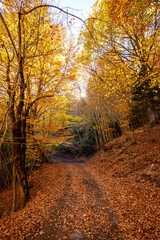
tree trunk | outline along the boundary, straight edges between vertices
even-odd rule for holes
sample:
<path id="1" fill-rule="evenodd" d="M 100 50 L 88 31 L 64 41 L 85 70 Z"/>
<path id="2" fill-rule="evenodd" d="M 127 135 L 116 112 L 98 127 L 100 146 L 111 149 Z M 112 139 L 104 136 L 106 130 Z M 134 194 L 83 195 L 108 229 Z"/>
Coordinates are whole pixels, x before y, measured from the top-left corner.
<path id="1" fill-rule="evenodd" d="M 25 101 L 25 97 L 24 93 L 26 87 L 24 79 L 23 66 L 24 60 L 22 54 L 22 43 L 21 22 L 21 14 L 19 11 L 18 16 L 18 38 L 19 46 L 18 53 L 19 73 L 20 83 L 19 87 L 20 93 L 19 98 L 19 102 L 16 109 L 17 110 L 14 116 L 14 120 L 12 128 L 13 140 L 13 166 L 14 182 L 17 179 L 19 191 L 19 197 L 21 205 L 23 208 L 29 196 L 28 182 L 27 179 L 25 165 L 26 143 L 26 121 L 25 116 L 23 112 L 24 103 Z M 13 184 L 13 185 L 15 193 L 14 192 L 14 197 L 16 197 L 16 183 Z M 13 200 L 13 210 L 15 210 L 16 205 Z M 15 106 L 14 104 L 13 107 Z"/>
<path id="2" fill-rule="evenodd" d="M 19 197 L 21 206 L 24 206 L 29 196 L 28 184 L 26 175 L 25 164 L 25 149 L 23 148 L 23 144 L 22 131 L 21 133 L 22 127 L 22 121 L 20 120 L 13 125 L 12 133 L 13 133 L 13 176 L 13 194 L 14 192 L 13 199 L 13 211 L 15 211 L 16 207 L 16 200 L 17 190 L 19 190 Z M 16 188 L 16 180 L 18 183 L 18 188 Z"/>

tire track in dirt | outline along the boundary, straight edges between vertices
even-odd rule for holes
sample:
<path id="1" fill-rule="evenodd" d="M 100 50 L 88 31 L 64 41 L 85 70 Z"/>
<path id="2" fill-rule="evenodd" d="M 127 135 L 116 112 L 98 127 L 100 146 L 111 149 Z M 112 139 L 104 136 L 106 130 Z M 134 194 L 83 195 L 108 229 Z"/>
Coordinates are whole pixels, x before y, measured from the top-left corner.
<path id="1" fill-rule="evenodd" d="M 91 205 L 92 207 L 92 211 L 94 215 L 99 215 L 103 216 L 103 220 L 102 220 L 105 226 L 105 223 L 110 223 L 108 227 L 108 231 L 104 231 L 104 234 L 102 234 L 103 230 L 103 225 L 100 223 L 99 233 L 95 232 L 94 236 L 94 240 L 96 236 L 98 240 L 99 239 L 123 239 L 119 237 L 121 234 L 119 229 L 118 228 L 119 219 L 115 216 L 115 215 L 112 208 L 111 210 L 110 206 L 109 200 L 107 196 L 102 190 L 98 183 L 97 183 L 95 179 L 89 172 L 85 170 L 84 166 L 80 171 L 82 175 L 81 179 L 83 184 L 87 190 L 87 194 L 89 195 L 91 200 L 86 204 L 89 209 Z M 91 203 L 94 202 L 94 204 Z"/>
<path id="2" fill-rule="evenodd" d="M 51 215 L 50 222 L 44 222 L 42 227 L 43 231 L 41 232 L 44 234 L 40 234 L 35 238 L 38 240 L 52 239 L 56 240 L 65 239 L 69 240 L 76 239 L 83 239 L 87 240 L 92 239 L 96 240 L 100 239 L 109 240 L 120 239 L 118 240 L 124 239 L 120 230 L 119 229 L 118 224 L 119 222 L 113 211 L 110 207 L 109 201 L 106 194 L 104 193 L 99 185 L 91 174 L 85 168 L 85 164 L 70 163 L 66 163 L 67 165 L 68 172 L 65 180 L 66 184 L 64 192 L 62 197 L 57 200 L 56 206 L 51 211 Z"/>

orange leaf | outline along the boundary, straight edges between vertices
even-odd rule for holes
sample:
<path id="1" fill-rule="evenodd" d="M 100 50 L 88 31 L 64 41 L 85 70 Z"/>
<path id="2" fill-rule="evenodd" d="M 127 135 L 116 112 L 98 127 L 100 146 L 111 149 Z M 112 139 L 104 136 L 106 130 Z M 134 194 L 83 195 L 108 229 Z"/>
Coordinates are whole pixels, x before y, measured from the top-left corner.
<path id="1" fill-rule="evenodd" d="M 26 12 L 26 10 L 23 9 L 22 12 L 24 15 Z"/>

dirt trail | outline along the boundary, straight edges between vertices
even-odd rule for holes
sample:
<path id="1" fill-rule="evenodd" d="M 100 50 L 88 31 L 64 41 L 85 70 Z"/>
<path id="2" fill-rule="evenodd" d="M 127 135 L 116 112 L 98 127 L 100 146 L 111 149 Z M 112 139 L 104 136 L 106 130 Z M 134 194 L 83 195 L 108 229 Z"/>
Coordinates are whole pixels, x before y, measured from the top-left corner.
<path id="1" fill-rule="evenodd" d="M 106 240 L 125 239 L 119 228 L 119 222 L 117 214 L 113 210 L 106 194 L 103 189 L 104 187 L 100 186 L 96 179 L 96 175 L 94 176 L 87 164 L 82 160 L 68 159 L 60 157 L 56 159 L 60 162 L 53 164 L 45 164 L 38 170 L 33 175 L 32 179 L 33 183 L 33 187 L 31 190 L 31 198 L 25 207 L 14 213 L 4 216 L 0 221 L 0 239 L 11 240 L 9 239 L 30 240 L 34 239 L 39 240 L 44 240 L 48 239 L 53 240 L 61 240 L 65 239 L 70 240 L 83 239 L 87 240 L 92 239 L 96 240 L 101 239 Z M 2 193 L 3 202 L 5 202 L 6 193 L 4 190 L 4 198 Z M 11 205 L 11 201 L 7 203 Z"/>
<path id="2" fill-rule="evenodd" d="M 79 163 L 73 160 L 61 159 L 61 161 L 65 162 L 67 173 L 65 177 L 65 186 L 63 194 L 56 202 L 56 206 L 51 209 L 51 213 L 50 222 L 44 222 L 41 229 L 41 234 L 37 235 L 36 238 L 37 240 L 44 239 L 52 239 L 56 240 L 65 239 L 97 239 L 95 240 L 102 239 L 106 240 L 117 239 L 123 239 L 120 231 L 118 227 L 119 222 L 118 217 L 114 215 L 113 209 L 110 208 L 110 204 L 106 194 L 102 190 L 100 185 L 96 182 L 95 177 L 91 175 L 83 162 Z"/>

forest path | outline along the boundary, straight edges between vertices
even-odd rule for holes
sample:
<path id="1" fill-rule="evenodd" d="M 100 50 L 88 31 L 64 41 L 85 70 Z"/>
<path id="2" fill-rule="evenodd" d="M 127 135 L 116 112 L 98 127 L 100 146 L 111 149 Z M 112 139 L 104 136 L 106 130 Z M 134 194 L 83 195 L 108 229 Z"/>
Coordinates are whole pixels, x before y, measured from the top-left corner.
<path id="1" fill-rule="evenodd" d="M 96 240 L 100 239 L 107 240 L 118 240 L 124 239 L 123 234 L 120 230 L 118 216 L 113 210 L 109 201 L 106 191 L 97 178 L 97 176 L 85 160 L 79 160 L 60 157 L 57 157 L 54 164 L 43 164 L 37 171 L 33 172 L 31 179 L 32 186 L 30 190 L 30 199 L 26 206 L 13 213 L 5 214 L 3 216 L 0 220 L 0 239 L 11 240 L 9 239 L 28 240 L 44 240 L 48 239 L 53 240 L 61 240 L 65 239 L 70 240 L 83 239 L 87 240 L 92 239 Z M 12 190 L 6 190 L 1 195 L 1 204 L 7 210 L 11 209 L 12 201 Z"/>
<path id="2" fill-rule="evenodd" d="M 118 218 L 114 215 L 113 211 L 110 207 L 110 204 L 106 194 L 103 191 L 100 185 L 99 185 L 92 174 L 91 174 L 83 161 L 78 161 L 71 159 L 59 158 L 63 164 L 66 168 L 65 180 L 64 182 L 65 184 L 62 195 L 59 199 L 56 200 L 56 205 L 51 208 L 50 221 L 44 221 L 39 234 L 36 235 L 36 239 L 52 239 L 56 240 L 65 239 L 97 239 L 105 239 L 109 240 L 114 239 L 122 239 L 120 230 L 118 228 Z"/>

